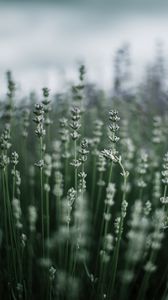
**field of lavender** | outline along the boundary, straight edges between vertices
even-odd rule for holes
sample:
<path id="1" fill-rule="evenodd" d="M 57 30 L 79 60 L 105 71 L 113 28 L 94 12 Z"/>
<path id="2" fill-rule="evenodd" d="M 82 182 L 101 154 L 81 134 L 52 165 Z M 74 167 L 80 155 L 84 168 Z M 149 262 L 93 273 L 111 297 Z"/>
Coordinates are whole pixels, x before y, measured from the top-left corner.
<path id="1" fill-rule="evenodd" d="M 0 107 L 0 274 L 0 299 L 40 299 L 57 300 L 70 299 L 145 300 L 168 300 L 168 244 L 167 239 L 168 217 L 168 109 L 168 95 L 161 85 L 162 76 L 153 71 L 154 76 L 144 80 L 145 84 L 135 93 L 122 89 L 123 78 L 116 77 L 114 94 L 109 96 L 101 90 L 85 82 L 85 68 L 82 64 L 79 69 L 79 78 L 77 83 L 68 91 L 53 96 L 47 87 L 42 88 L 41 97 L 33 93 L 25 100 L 15 98 L 16 85 L 10 72 L 7 73 L 8 92 Z"/>

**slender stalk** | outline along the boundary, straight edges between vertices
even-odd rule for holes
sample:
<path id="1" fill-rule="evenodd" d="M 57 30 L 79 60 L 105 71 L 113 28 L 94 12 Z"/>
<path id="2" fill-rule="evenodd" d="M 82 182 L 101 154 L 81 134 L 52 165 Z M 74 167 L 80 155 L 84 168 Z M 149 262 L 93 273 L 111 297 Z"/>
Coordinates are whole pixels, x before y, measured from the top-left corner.
<path id="1" fill-rule="evenodd" d="M 111 297 L 113 297 L 115 281 L 116 277 L 118 262 L 119 253 L 121 240 L 122 235 L 123 225 L 124 218 L 122 212 L 122 210 L 120 216 L 119 231 L 117 239 L 117 242 L 114 251 L 112 262 L 112 278 L 110 286 L 110 293 Z M 122 168 L 124 179 L 124 188 L 122 200 L 122 204 L 124 201 L 126 196 L 127 178 L 127 174 L 125 174 L 125 171 L 123 166 L 120 161 L 119 163 L 121 168 Z"/>
<path id="2" fill-rule="evenodd" d="M 16 179 L 15 181 L 16 175 L 16 168 L 14 165 L 13 169 L 14 173 L 13 171 L 13 181 L 12 194 L 12 201 L 15 197 L 15 191 L 16 181 L 15 183 Z"/>
<path id="3" fill-rule="evenodd" d="M 78 189 L 77 184 L 78 186 L 77 180 L 78 174 L 77 167 L 75 167 L 75 180 L 74 178 L 75 184 L 75 188 L 76 192 Z M 77 159 L 77 143 L 75 139 L 74 141 L 74 156 L 75 162 Z"/>
<path id="4" fill-rule="evenodd" d="M 110 183 L 112 179 L 112 174 L 113 166 L 113 162 L 111 160 L 110 167 L 108 181 L 108 183 Z"/>
<path id="5" fill-rule="evenodd" d="M 50 232 L 50 220 L 49 205 L 49 193 L 47 189 L 46 194 L 46 234 L 47 240 L 49 240 Z M 46 180 L 46 184 L 48 185 L 49 183 L 49 179 L 47 175 Z M 47 257 L 49 257 L 48 246 L 47 248 Z"/>
<path id="6" fill-rule="evenodd" d="M 92 184 L 91 199 L 91 203 L 93 209 L 93 204 L 95 192 L 96 180 L 96 155 L 94 155 L 93 160 L 93 165 L 92 180 Z"/>
<path id="7" fill-rule="evenodd" d="M 43 257 L 45 252 L 44 247 L 45 249 L 44 244 L 44 238 L 45 240 L 44 231 L 44 209 L 43 192 L 43 167 L 41 167 L 40 170 L 40 186 L 41 202 L 41 222 L 42 238 L 42 251 Z M 44 138 L 40 137 L 40 158 L 42 162 L 43 159 L 43 139 Z"/>
<path id="8" fill-rule="evenodd" d="M 99 213 L 100 207 L 100 203 L 102 195 L 102 191 L 103 189 L 102 185 L 99 185 L 98 189 L 98 193 L 97 198 L 95 210 L 94 223 L 95 226 L 97 223 Z M 99 178 L 99 182 L 101 182 L 103 178 L 103 172 L 100 172 Z"/>
<path id="9" fill-rule="evenodd" d="M 117 237 L 117 242 L 114 253 L 112 265 L 113 265 L 112 271 L 113 269 L 112 278 L 110 290 L 110 295 L 113 295 L 114 290 L 114 286 L 115 282 L 117 269 L 118 263 L 119 252 L 121 239 L 122 232 L 123 222 L 123 218 L 121 215 L 119 230 L 118 239 Z"/>
<path id="10" fill-rule="evenodd" d="M 142 283 L 140 287 L 139 292 L 137 299 L 137 300 L 141 300 L 145 298 L 146 293 L 148 286 L 149 281 L 151 273 L 146 271 L 144 276 L 143 279 Z M 152 263 L 154 263 L 156 256 L 156 252 L 153 250 L 152 249 L 149 260 Z"/>
<path id="11" fill-rule="evenodd" d="M 167 183 L 164 188 L 164 191 L 163 198 L 165 198 L 167 193 L 167 186 L 168 188 Z M 165 202 L 164 207 L 165 213 L 166 211 L 166 204 Z"/>
<path id="12" fill-rule="evenodd" d="M 33 258 L 33 249 L 34 237 L 33 232 L 30 232 L 29 240 L 28 249 L 28 299 L 31 299 L 32 297 L 32 272 L 33 260 L 32 262 Z"/>
<path id="13" fill-rule="evenodd" d="M 64 165 L 64 182 L 65 194 L 67 192 L 67 188 L 69 183 L 68 172 L 68 162 L 69 164 L 68 158 L 65 158 Z"/>
<path id="14" fill-rule="evenodd" d="M 7 214 L 7 206 L 6 199 L 5 184 L 4 172 L 2 172 L 2 188 L 3 192 L 4 208 L 4 223 L 5 233 L 4 237 L 6 241 L 5 243 L 7 251 L 7 268 L 9 277 L 11 276 L 9 262 L 9 244 L 8 229 Z"/>
<path id="15" fill-rule="evenodd" d="M 6 194 L 5 192 L 6 196 L 7 213 L 8 219 L 9 237 L 11 246 L 12 258 L 12 263 L 14 272 L 15 282 L 17 283 L 18 281 L 18 277 L 16 265 L 17 261 L 15 258 L 16 258 L 17 253 L 14 252 L 18 250 L 16 249 L 17 245 L 16 241 L 15 230 L 12 215 L 11 205 L 9 195 L 8 180 L 7 178 L 6 171 L 2 171 L 4 172 L 3 177 L 4 175 L 4 179 Z M 15 246 L 14 244 L 15 242 Z"/>

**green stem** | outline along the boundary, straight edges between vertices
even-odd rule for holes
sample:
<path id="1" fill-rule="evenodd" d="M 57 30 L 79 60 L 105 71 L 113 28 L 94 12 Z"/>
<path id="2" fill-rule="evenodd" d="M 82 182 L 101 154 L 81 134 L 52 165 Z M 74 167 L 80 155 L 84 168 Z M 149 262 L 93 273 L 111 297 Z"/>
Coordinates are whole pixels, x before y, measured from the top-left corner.
<path id="1" fill-rule="evenodd" d="M 50 192 L 46 191 L 46 232 L 47 240 L 49 240 L 50 228 L 50 221 L 49 206 L 49 193 Z M 47 176 L 46 181 L 47 187 L 49 183 L 49 182 L 48 178 Z M 49 254 L 47 249 L 47 255 L 49 258 Z M 48 247 L 47 248 L 48 250 Z"/>
<path id="2" fill-rule="evenodd" d="M 114 286 L 116 277 L 118 262 L 119 253 L 121 238 L 122 234 L 123 222 L 123 217 L 121 216 L 119 228 L 119 232 L 117 242 L 114 253 L 113 260 L 113 271 L 111 284 L 111 288 L 110 291 L 111 289 L 110 295 L 113 296 Z"/>
<path id="3" fill-rule="evenodd" d="M 108 180 L 108 184 L 111 182 L 112 176 L 113 162 L 111 161 L 110 167 Z"/>
<path id="4" fill-rule="evenodd" d="M 94 155 L 93 161 L 93 165 L 92 180 L 92 184 L 91 199 L 91 203 L 93 209 L 93 204 L 95 192 L 96 180 L 96 155 Z"/>
<path id="5" fill-rule="evenodd" d="M 28 299 L 31 299 L 32 297 L 32 269 L 33 261 L 32 263 L 33 255 L 33 243 L 34 239 L 33 232 L 30 232 L 29 242 L 28 249 L 28 262 L 29 260 L 28 267 Z"/>
<path id="6" fill-rule="evenodd" d="M 163 198 L 165 198 L 167 193 L 167 185 L 165 185 L 164 189 L 164 193 Z M 166 213 L 166 202 L 164 205 L 164 210 Z"/>
<path id="7" fill-rule="evenodd" d="M 13 176 L 13 180 L 12 193 L 12 201 L 15 197 L 15 192 L 16 178 L 16 168 L 15 165 L 13 169 L 14 172 Z"/>
<path id="8" fill-rule="evenodd" d="M 45 239 L 44 234 L 44 210 L 43 195 L 43 167 L 41 167 L 40 170 L 40 186 L 41 202 L 41 222 L 42 238 L 42 253 L 44 257 L 44 237 Z M 43 160 L 43 139 L 44 138 L 40 137 L 40 159 Z"/>
<path id="9" fill-rule="evenodd" d="M 119 230 L 117 241 L 117 243 L 114 252 L 112 262 L 112 277 L 110 291 L 110 296 L 112 297 L 114 292 L 114 288 L 116 276 L 117 271 L 118 261 L 120 246 L 122 234 L 123 226 L 123 222 L 124 218 L 121 211 L 120 219 Z M 126 176 L 124 168 L 121 162 L 119 162 L 121 168 L 123 173 L 124 179 L 124 189 L 123 193 L 122 202 L 123 203 L 124 199 L 125 201 L 126 194 L 127 178 L 127 174 Z M 120 205 L 122 206 L 122 204 Z"/>
<path id="10" fill-rule="evenodd" d="M 74 144 L 74 157 L 76 163 L 77 157 L 77 144 L 75 139 Z M 78 190 L 77 185 L 77 178 L 78 174 L 77 167 L 75 167 L 75 190 L 77 191 Z"/>
<path id="11" fill-rule="evenodd" d="M 151 273 L 146 271 L 141 285 L 137 299 L 138 300 L 142 300 L 146 297 L 145 296 L 148 286 L 148 284 Z M 156 258 L 156 252 L 152 249 L 149 260 L 153 265 Z"/>
<path id="12" fill-rule="evenodd" d="M 146 272 L 144 277 L 142 283 L 138 296 L 137 300 L 143 300 L 145 296 L 148 285 L 149 277 L 150 279 L 150 274 Z"/>
<path id="13" fill-rule="evenodd" d="M 16 246 L 17 247 L 15 232 L 15 227 L 12 216 L 12 212 L 10 200 L 9 195 L 8 181 L 6 173 L 6 171 L 4 171 L 3 177 L 4 175 L 4 180 L 6 192 L 6 198 L 7 212 L 8 220 L 9 232 L 9 236 L 11 247 L 12 257 L 12 261 L 14 273 L 14 275 L 16 283 L 18 282 L 17 269 L 16 267 L 17 261 L 15 258 L 15 256 L 18 254 L 14 252 L 16 251 L 17 252 Z M 14 245 L 15 242 L 15 247 Z"/>
<path id="14" fill-rule="evenodd" d="M 96 204 L 95 210 L 94 225 L 96 225 L 98 218 L 100 207 L 100 203 L 102 195 L 102 185 L 99 185 L 98 190 L 98 194 Z M 99 178 L 99 182 L 101 182 L 103 178 L 103 172 L 100 172 Z"/>
<path id="15" fill-rule="evenodd" d="M 67 188 L 69 183 L 68 170 L 68 157 L 65 157 L 64 162 L 64 181 L 65 195 L 67 192 Z M 65 150 L 64 148 L 66 155 L 68 151 L 68 144 L 66 141 L 65 146 Z"/>
<path id="16" fill-rule="evenodd" d="M 2 174 L 2 182 L 3 192 L 4 208 L 4 219 L 5 235 L 4 237 L 6 241 L 5 245 L 6 243 L 7 255 L 7 268 L 9 277 L 11 275 L 9 269 L 9 246 L 8 231 L 7 215 L 7 206 L 6 199 L 5 186 L 4 171 Z"/>

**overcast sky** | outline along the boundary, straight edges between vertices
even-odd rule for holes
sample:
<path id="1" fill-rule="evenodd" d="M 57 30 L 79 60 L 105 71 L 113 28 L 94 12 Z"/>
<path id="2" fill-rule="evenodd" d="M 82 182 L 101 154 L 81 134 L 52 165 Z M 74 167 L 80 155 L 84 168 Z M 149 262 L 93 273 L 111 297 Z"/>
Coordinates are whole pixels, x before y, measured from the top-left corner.
<path id="1" fill-rule="evenodd" d="M 27 91 L 35 87 L 36 89 L 40 88 L 44 85 L 49 85 L 50 88 L 58 90 L 67 81 L 74 78 L 75 69 L 79 61 L 85 62 L 88 70 L 88 76 L 90 80 L 101 83 L 103 87 L 109 87 L 111 82 L 112 74 L 112 62 L 115 50 L 125 42 L 130 42 L 133 64 L 134 76 L 138 77 L 147 61 L 151 60 L 154 55 L 154 45 L 157 40 L 162 40 L 164 44 L 164 49 L 166 56 L 168 53 L 168 1 L 164 0 L 102 0 L 68 1 L 64 0 L 58 1 L 42 1 L 11 1 L 0 1 L 0 82 L 3 82 L 4 72 L 8 69 L 12 70 L 17 81 L 21 83 L 22 89 Z"/>

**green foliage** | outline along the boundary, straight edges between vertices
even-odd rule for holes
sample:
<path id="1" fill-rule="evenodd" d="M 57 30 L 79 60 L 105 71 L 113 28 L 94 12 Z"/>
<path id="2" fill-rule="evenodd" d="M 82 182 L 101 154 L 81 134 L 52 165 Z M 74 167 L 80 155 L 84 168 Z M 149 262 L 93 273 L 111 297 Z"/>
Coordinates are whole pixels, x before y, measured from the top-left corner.
<path id="1" fill-rule="evenodd" d="M 10 72 L 8 72 L 8 91 L 7 96 L 1 107 L 0 170 L 0 299 L 7 299 L 115 299 L 119 300 L 128 299 L 167 299 L 167 256 L 168 197 L 167 193 L 168 177 L 168 164 L 167 143 L 168 119 L 166 113 L 158 115 L 154 112 L 150 113 L 150 104 L 138 102 L 138 94 L 128 100 L 128 96 L 116 95 L 110 99 L 102 92 L 85 83 L 85 67 L 81 66 L 79 72 L 79 81 L 68 93 L 52 96 L 46 86 L 42 91 L 42 101 L 35 95 L 31 95 L 27 103 L 15 100 L 15 85 Z"/>

